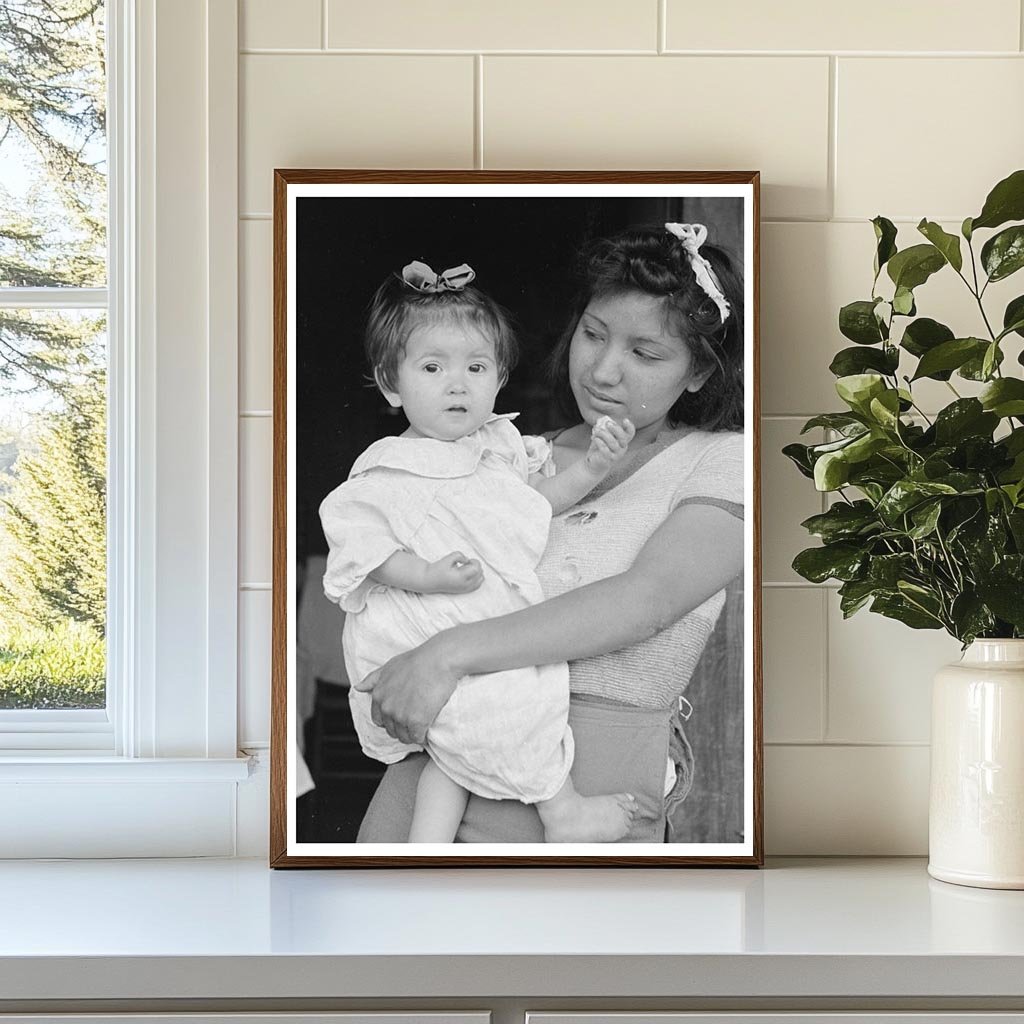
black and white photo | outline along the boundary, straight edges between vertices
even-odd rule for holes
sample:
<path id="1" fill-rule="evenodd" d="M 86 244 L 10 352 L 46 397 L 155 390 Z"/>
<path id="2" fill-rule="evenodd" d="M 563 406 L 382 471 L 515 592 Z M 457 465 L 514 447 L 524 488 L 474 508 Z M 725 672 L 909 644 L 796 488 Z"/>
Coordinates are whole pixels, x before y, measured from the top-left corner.
<path id="1" fill-rule="evenodd" d="M 275 455 L 272 865 L 761 863 L 761 746 L 757 424 L 757 174 L 278 171 L 275 207 Z"/>

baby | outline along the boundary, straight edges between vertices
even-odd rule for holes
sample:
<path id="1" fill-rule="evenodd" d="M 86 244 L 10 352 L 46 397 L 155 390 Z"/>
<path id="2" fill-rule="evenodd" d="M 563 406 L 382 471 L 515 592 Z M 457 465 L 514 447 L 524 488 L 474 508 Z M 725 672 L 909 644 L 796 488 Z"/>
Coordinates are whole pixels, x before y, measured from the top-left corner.
<path id="1" fill-rule="evenodd" d="M 476 275 L 466 264 L 439 275 L 416 261 L 378 288 L 368 314 L 366 349 L 376 382 L 388 403 L 403 410 L 410 425 L 403 435 L 375 441 L 354 463 L 349 479 L 325 498 L 319 511 L 329 546 L 324 592 L 345 610 L 344 653 L 350 679 L 357 682 L 395 656 L 451 626 L 509 613 L 544 599 L 535 571 L 545 547 L 552 513 L 568 508 L 590 492 L 625 454 L 635 428 L 603 416 L 595 425 L 586 456 L 557 472 L 547 440 L 519 435 L 510 415 L 494 415 L 494 402 L 516 359 L 516 342 L 504 309 L 471 284 Z M 409 842 L 453 842 L 470 794 L 536 804 L 548 842 L 615 842 L 627 833 L 636 803 L 628 793 L 585 797 L 577 793 L 570 778 L 574 742 L 568 723 L 568 667 L 564 663 L 465 677 L 429 729 L 425 747 L 430 759 L 419 780 Z M 424 748 L 397 740 L 371 720 L 371 695 L 350 689 L 352 714 L 364 753 L 386 764 Z"/>

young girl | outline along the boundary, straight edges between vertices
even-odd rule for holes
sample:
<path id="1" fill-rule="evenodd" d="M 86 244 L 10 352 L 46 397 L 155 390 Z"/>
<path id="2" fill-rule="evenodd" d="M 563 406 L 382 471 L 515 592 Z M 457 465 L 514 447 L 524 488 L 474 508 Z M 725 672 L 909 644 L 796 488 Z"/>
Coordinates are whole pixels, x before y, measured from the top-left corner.
<path id="1" fill-rule="evenodd" d="M 521 609 L 544 599 L 535 571 L 546 544 L 551 517 L 589 493 L 625 453 L 635 431 L 630 421 L 601 417 L 584 457 L 556 474 L 547 441 L 519 435 L 509 416 L 493 415 L 494 401 L 516 360 L 515 339 L 503 309 L 470 284 L 476 275 L 466 264 L 438 275 L 416 261 L 380 286 L 371 304 L 366 333 L 367 354 L 379 389 L 392 407 L 403 409 L 410 425 L 403 435 L 375 441 L 355 462 L 348 481 L 330 492 L 319 511 L 330 549 L 324 581 L 325 593 L 345 610 L 344 653 L 350 678 L 357 683 L 397 654 L 416 647 L 443 629 Z M 410 842 L 453 842 L 470 792 L 494 799 L 511 799 L 537 805 L 547 842 L 615 842 L 627 833 L 636 803 L 629 794 L 582 797 L 569 779 L 574 743 L 568 724 L 568 668 L 562 663 L 465 677 L 428 731 L 426 749 L 431 758 L 418 783 Z M 364 754 L 390 765 L 424 747 L 395 739 L 371 719 L 371 697 L 352 688 L 349 700 Z"/>

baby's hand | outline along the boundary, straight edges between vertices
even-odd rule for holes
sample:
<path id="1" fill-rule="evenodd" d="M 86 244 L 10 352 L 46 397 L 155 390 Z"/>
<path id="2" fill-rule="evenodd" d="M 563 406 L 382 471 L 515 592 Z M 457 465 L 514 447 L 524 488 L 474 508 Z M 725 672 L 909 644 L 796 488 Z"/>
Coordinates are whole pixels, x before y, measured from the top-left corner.
<path id="1" fill-rule="evenodd" d="M 426 592 L 455 594 L 468 593 L 477 589 L 483 581 L 482 567 L 477 559 L 469 559 L 463 553 L 455 551 L 428 565 L 425 572 Z"/>
<path id="2" fill-rule="evenodd" d="M 602 416 L 593 426 L 589 450 L 585 458 L 588 468 L 593 472 L 605 475 L 626 453 L 630 442 L 635 435 L 635 428 L 630 419 L 625 419 L 621 425 L 609 416 Z"/>

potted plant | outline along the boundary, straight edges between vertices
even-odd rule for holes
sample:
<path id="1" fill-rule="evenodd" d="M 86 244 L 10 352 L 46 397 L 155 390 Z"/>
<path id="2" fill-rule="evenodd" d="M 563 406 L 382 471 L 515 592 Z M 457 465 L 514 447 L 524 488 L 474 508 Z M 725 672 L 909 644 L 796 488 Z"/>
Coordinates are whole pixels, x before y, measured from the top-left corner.
<path id="1" fill-rule="evenodd" d="M 876 240 L 872 297 L 847 304 L 839 312 L 839 330 L 853 345 L 837 352 L 830 366 L 844 410 L 812 417 L 803 429 L 826 428 L 824 444 L 790 444 L 783 451 L 818 490 L 835 496 L 827 511 L 801 524 L 823 542 L 796 555 L 794 570 L 810 581 L 840 580 L 838 593 L 844 618 L 866 608 L 917 629 L 944 629 L 963 643 L 962 661 L 939 672 L 933 690 L 929 871 L 936 877 L 965 884 L 1024 888 L 1024 423 L 1024 354 L 1012 355 L 1024 334 L 1024 293 L 1011 300 L 999 316 L 985 303 L 987 288 L 1024 268 L 1024 170 L 1018 170 L 992 188 L 979 215 L 963 220 L 959 236 L 924 218 L 916 228 L 924 240 L 899 249 L 895 224 L 881 216 L 872 219 Z M 947 325 L 918 313 L 914 290 L 938 272 L 957 276 L 977 302 L 977 326 Z M 943 382 L 951 399 L 934 417 L 924 413 L 914 391 L 923 379 Z"/>

